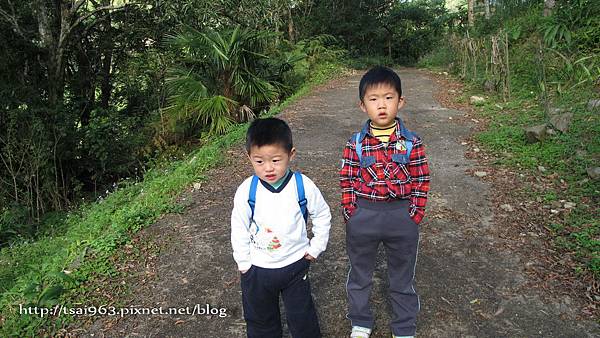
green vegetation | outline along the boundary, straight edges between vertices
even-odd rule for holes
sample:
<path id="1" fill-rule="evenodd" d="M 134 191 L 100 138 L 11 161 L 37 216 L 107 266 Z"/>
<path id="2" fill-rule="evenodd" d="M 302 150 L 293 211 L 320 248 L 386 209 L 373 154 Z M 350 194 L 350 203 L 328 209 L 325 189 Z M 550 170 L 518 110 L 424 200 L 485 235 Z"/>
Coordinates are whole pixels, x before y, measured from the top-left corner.
<path id="1" fill-rule="evenodd" d="M 231 126 L 262 114 L 299 89 L 321 63 L 344 60 L 352 67 L 364 68 L 377 64 L 413 63 L 436 44 L 444 30 L 454 23 L 456 16 L 447 14 L 442 1 L 389 2 L 381 0 L 359 1 L 293 1 L 289 0 L 231 1 L 180 0 L 167 2 L 144 0 L 59 0 L 52 6 L 45 2 L 5 2 L 0 4 L 0 33 L 6 48 L 0 50 L 0 147 L 0 247 L 23 241 L 31 241 L 53 231 L 47 219 L 105 195 L 122 179 L 139 180 L 156 164 L 194 148 L 206 138 L 221 134 Z"/>
<path id="2" fill-rule="evenodd" d="M 76 2 L 61 0 L 54 7 L 42 2 L 0 3 L 0 33 L 7 46 L 0 51 L 0 169 L 0 247 L 39 238 L 54 231 L 47 219 L 104 196 L 121 180 L 139 181 L 155 165 L 196 147 L 206 139 L 221 134 L 235 123 L 242 123 L 269 110 L 299 89 L 313 73 L 318 65 L 339 59 L 344 55 L 335 36 L 298 34 L 289 25 L 284 29 L 293 1 L 253 1 L 238 7 L 227 1 L 178 0 L 168 4 L 144 0 L 138 1 L 84 0 Z M 296 15 L 304 13 L 298 7 Z"/>
<path id="3" fill-rule="evenodd" d="M 248 124 L 239 124 L 228 129 L 225 135 L 217 137 L 181 160 L 159 166 L 147 172 L 142 182 L 122 182 L 116 190 L 97 202 L 81 206 L 78 210 L 69 213 L 65 219 L 57 220 L 62 225 L 51 235 L 44 236 L 33 242 L 24 242 L 0 249 L 0 276 L 2 319 L 1 336 L 34 336 L 42 332 L 53 334 L 70 316 L 41 318 L 34 315 L 19 315 L 19 304 L 26 306 L 51 307 L 57 304 L 72 305 L 77 303 L 90 305 L 95 301 L 88 296 L 96 281 L 119 274 L 111 259 L 122 245 L 128 243 L 136 232 L 145 226 L 152 223 L 162 214 L 168 212 L 177 212 L 181 207 L 175 203 L 176 197 L 194 182 L 202 181 L 204 171 L 220 161 L 224 149 L 243 139 Z M 317 84 L 321 83 L 339 73 L 343 69 L 340 64 L 324 63 L 316 66 L 310 81 L 298 90 L 296 94 L 269 111 L 268 115 L 276 114 L 288 104 Z"/>
<path id="4" fill-rule="evenodd" d="M 337 11 L 338 1 L 229 1 L 182 0 L 163 2 L 144 0 L 61 0 L 53 2 L 0 2 L 0 34 L 6 46 L 0 52 L 0 258 L 0 335 L 9 336 L 55 335 L 67 319 L 20 315 L 18 305 L 43 306 L 103 303 L 93 291 L 109 277 L 120 274 L 114 264 L 138 230 L 154 222 L 161 214 L 182 210 L 175 197 L 191 183 L 203 179 L 205 169 L 217 162 L 223 148 L 241 139 L 248 119 L 274 113 L 316 84 L 341 71 L 343 61 L 361 68 L 380 63 L 392 64 L 404 58 L 414 61 L 420 50 L 414 49 L 410 55 L 396 51 L 403 44 L 398 37 L 423 37 L 423 51 L 431 46 L 441 26 L 431 27 L 425 22 L 434 18 L 442 3 L 422 2 L 422 7 L 373 1 L 342 4 L 347 10 Z M 350 40 L 358 28 L 352 24 L 337 30 L 340 20 L 348 24 L 358 17 L 364 31 L 385 22 L 386 30 L 378 30 L 376 40 Z M 422 25 L 416 31 L 410 27 L 414 21 Z M 405 16 L 404 26 L 393 24 Z M 375 45 L 387 40 L 385 47 Z"/>
<path id="5" fill-rule="evenodd" d="M 549 224 L 557 247 L 579 259 L 578 273 L 600 276 L 598 206 L 599 182 L 586 179 L 586 167 L 598 165 L 600 149 L 600 124 L 597 110 L 587 109 L 587 100 L 598 96 L 600 17 L 599 8 L 589 0 L 562 0 L 549 16 L 542 16 L 543 1 L 496 0 L 487 20 L 480 12 L 473 27 L 468 27 L 464 8 L 450 14 L 440 0 L 391 1 L 283 0 L 231 1 L 180 0 L 159 2 L 148 0 L 57 0 L 51 5 L 45 1 L 0 2 L 0 36 L 5 43 L 0 53 L 0 327 L 0 336 L 55 335 L 72 318 L 19 315 L 19 306 L 42 306 L 104 303 L 92 291 L 105 280 L 120 274 L 114 263 L 139 230 L 155 221 L 161 214 L 183 210 L 175 198 L 193 182 L 202 181 L 205 170 L 219 162 L 223 149 L 242 139 L 249 118 L 274 114 L 285 105 L 348 66 L 362 69 L 378 64 L 390 65 L 419 63 L 431 67 L 446 67 L 476 88 L 487 87 L 492 97 L 477 109 L 491 121 L 489 130 L 476 136 L 481 143 L 498 154 L 499 164 L 536 172 L 538 166 L 545 166 L 548 176 L 556 174 L 556 186 L 539 197 L 546 203 L 568 200 L 577 204 L 565 219 Z M 540 143 L 526 144 L 522 127 L 548 121 L 555 107 L 573 112 L 573 123 L 567 133 L 554 135 Z"/>
<path id="6" fill-rule="evenodd" d="M 587 0 L 559 1 L 554 9 L 544 17 L 544 1 L 520 3 L 512 1 L 499 1 L 490 19 L 476 16 L 475 25 L 469 29 L 461 28 L 447 31 L 448 41 L 431 54 L 421 59 L 421 66 L 447 69 L 468 83 L 470 94 L 487 90 L 489 99 L 475 110 L 490 121 L 488 129 L 476 135 L 476 140 L 499 157 L 498 165 L 529 172 L 534 176 L 544 175 L 554 183 L 539 196 L 544 203 L 574 202 L 576 206 L 559 221 L 553 220 L 546 224 L 556 248 L 566 255 L 571 255 L 578 263 L 574 273 L 600 278 L 600 221 L 597 216 L 599 212 L 600 181 L 587 176 L 587 168 L 598 167 L 600 158 L 600 116 L 597 108 L 588 107 L 589 99 L 599 99 L 600 55 L 600 8 Z M 551 117 L 562 112 L 572 112 L 572 123 L 565 133 L 558 131 L 541 142 L 527 143 L 524 128 L 549 122 Z M 545 171 L 539 171 L 540 165 Z"/>
<path id="7" fill-rule="evenodd" d="M 299 18 L 299 26 L 311 34 L 330 34 L 343 41 L 351 59 L 368 56 L 371 60 L 386 58 L 383 63 L 391 62 L 407 65 L 412 65 L 422 56 L 432 50 L 441 37 L 445 28 L 454 23 L 456 16 L 447 13 L 443 1 L 439 0 L 390 1 L 380 0 L 365 1 L 361 0 L 354 0 L 338 1 L 331 0 L 327 1 L 315 1 L 310 10 L 312 15 Z"/>
<path id="8" fill-rule="evenodd" d="M 274 38 L 274 33 L 235 28 L 223 33 L 212 31 L 205 33 L 189 28 L 185 32 L 171 37 L 170 42 L 179 49 L 185 66 L 172 68 L 166 84 L 171 88 L 172 94 L 169 98 L 169 107 L 165 110 L 173 115 L 176 121 L 183 120 L 188 128 L 193 128 L 199 125 L 210 126 L 208 132 L 214 134 L 221 134 L 236 122 L 246 121 L 256 116 L 251 107 L 261 108 L 269 106 L 278 96 L 277 83 L 265 79 L 284 74 L 266 74 L 271 68 L 260 63 L 268 58 L 266 54 L 269 40 Z M 289 64 L 273 68 L 277 70 L 290 69 Z"/>

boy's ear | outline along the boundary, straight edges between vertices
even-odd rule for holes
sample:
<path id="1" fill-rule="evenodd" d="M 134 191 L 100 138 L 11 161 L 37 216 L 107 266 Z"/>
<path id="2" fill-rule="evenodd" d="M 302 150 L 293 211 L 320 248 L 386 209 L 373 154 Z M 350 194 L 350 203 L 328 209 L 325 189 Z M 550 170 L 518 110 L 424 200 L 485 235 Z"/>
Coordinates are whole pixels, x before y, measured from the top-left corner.
<path id="1" fill-rule="evenodd" d="M 252 149 L 252 147 L 250 147 L 250 148 L 246 150 L 246 154 L 249 160 L 252 161 L 251 155 Z"/>
<path id="2" fill-rule="evenodd" d="M 290 151 L 289 155 L 290 159 L 290 161 L 294 159 L 296 152 L 296 150 L 294 146 Z"/>
<path id="3" fill-rule="evenodd" d="M 365 113 L 367 113 L 366 107 L 365 106 L 363 100 L 359 100 L 359 101 L 358 105 L 361 110 Z"/>
<path id="4" fill-rule="evenodd" d="M 398 106 L 398 110 L 399 110 L 403 107 L 405 103 L 405 99 L 404 96 L 401 96 L 399 99 Z"/>

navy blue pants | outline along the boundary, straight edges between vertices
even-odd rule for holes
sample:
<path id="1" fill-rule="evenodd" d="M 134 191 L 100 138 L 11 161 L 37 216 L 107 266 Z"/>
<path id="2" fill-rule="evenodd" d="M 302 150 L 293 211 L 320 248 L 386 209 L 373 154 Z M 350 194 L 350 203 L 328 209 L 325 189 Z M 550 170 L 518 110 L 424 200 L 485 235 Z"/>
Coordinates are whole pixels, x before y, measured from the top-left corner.
<path id="1" fill-rule="evenodd" d="M 303 258 L 298 261 L 282 268 L 270 269 L 253 266 L 245 273 L 241 275 L 241 284 L 244 315 L 247 325 L 247 337 L 252 338 L 282 338 L 282 330 L 279 305 L 279 296 L 282 296 L 289 329 L 293 338 L 321 338 L 320 328 L 311 293 L 308 273 L 310 262 Z"/>
<path id="2" fill-rule="evenodd" d="M 369 301 L 373 283 L 372 279 L 379 245 L 384 244 L 387 260 L 387 266 L 389 282 L 389 295 L 393 312 L 391 320 L 391 327 L 393 335 L 406 336 L 411 336 L 415 334 L 416 326 L 416 317 L 419 310 L 419 299 L 414 287 L 415 268 L 418 250 L 419 234 L 418 226 L 408 215 L 409 200 L 398 200 L 390 202 L 375 202 L 362 199 L 358 199 L 358 207 L 347 223 L 346 232 L 347 250 L 351 266 L 346 287 L 349 305 L 348 317 L 352 325 L 373 328 L 374 320 Z"/>

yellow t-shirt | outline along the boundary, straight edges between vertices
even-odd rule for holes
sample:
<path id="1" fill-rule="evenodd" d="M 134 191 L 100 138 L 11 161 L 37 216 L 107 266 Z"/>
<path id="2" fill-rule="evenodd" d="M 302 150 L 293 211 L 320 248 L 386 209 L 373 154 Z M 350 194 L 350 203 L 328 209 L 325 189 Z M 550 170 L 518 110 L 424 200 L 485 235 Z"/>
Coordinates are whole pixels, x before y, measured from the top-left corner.
<path id="1" fill-rule="evenodd" d="M 387 127 L 382 128 L 373 126 L 371 122 L 370 126 L 371 132 L 373 136 L 377 138 L 378 140 L 386 145 L 389 141 L 390 137 L 395 130 L 396 128 L 396 122 L 394 121 L 395 122 L 391 125 Z"/>

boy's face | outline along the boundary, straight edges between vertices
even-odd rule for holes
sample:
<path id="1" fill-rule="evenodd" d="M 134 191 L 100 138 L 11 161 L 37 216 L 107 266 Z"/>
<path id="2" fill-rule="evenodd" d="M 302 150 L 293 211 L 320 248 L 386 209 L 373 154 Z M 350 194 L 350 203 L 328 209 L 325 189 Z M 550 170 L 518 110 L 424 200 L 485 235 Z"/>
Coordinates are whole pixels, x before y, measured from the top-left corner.
<path id="1" fill-rule="evenodd" d="M 252 146 L 248 156 L 252 165 L 256 175 L 261 179 L 269 183 L 274 183 L 285 176 L 290 162 L 295 157 L 295 148 L 292 148 L 290 152 L 289 152 L 282 146 L 278 144 L 271 144 L 273 145 L 256 146 Z"/>
<path id="2" fill-rule="evenodd" d="M 394 87 L 387 84 L 381 84 L 367 88 L 363 100 L 359 103 L 361 110 L 367 114 L 375 127 L 388 127 L 393 123 L 396 117 L 398 110 L 404 106 L 404 97 L 401 97 Z"/>

